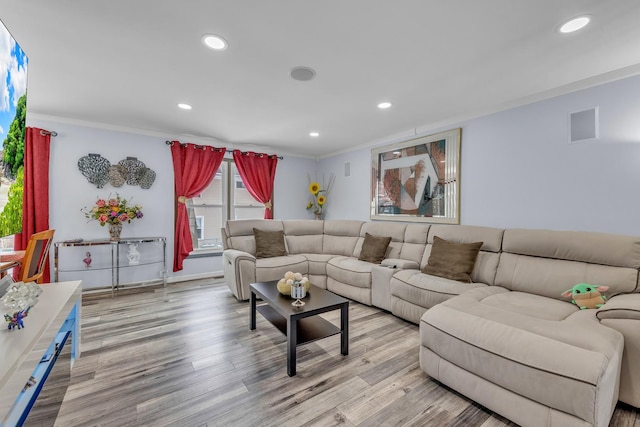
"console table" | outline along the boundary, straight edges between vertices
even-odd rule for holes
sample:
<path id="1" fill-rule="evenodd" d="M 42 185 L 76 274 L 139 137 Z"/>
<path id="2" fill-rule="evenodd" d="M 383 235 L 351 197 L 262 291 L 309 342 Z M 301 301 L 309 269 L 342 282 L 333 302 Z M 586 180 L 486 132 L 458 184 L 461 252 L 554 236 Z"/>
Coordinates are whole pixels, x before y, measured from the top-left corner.
<path id="1" fill-rule="evenodd" d="M 58 282 L 60 273 L 67 273 L 74 272 L 79 276 L 85 272 L 105 270 L 111 270 L 111 281 L 112 297 L 115 290 L 119 288 L 121 270 L 147 266 L 158 265 L 159 275 L 143 282 L 147 284 L 157 284 L 162 283 L 165 287 L 167 282 L 166 257 L 166 237 L 134 237 L 132 238 L 123 238 L 118 241 L 112 241 L 107 239 L 89 240 L 74 240 L 54 242 L 54 281 Z M 93 260 L 90 269 L 82 261 L 85 252 L 90 248 L 106 247 L 107 253 L 98 254 L 97 258 L 94 253 Z M 122 245 L 142 245 L 141 247 L 139 259 L 132 263 L 127 257 L 127 250 Z M 73 252 L 75 257 L 72 261 L 68 258 L 61 262 L 60 257 L 63 248 L 82 248 Z M 151 245 L 155 244 L 161 247 L 160 251 L 153 252 Z"/>
<path id="2" fill-rule="evenodd" d="M 29 311 L 29 315 L 25 319 L 25 328 L 17 330 L 0 329 L 0 426 L 6 427 L 20 425 L 24 422 L 36 400 L 62 349 L 71 339 L 71 365 L 80 355 L 82 281 L 74 281 L 40 285 L 42 292 L 38 298 L 39 302 Z M 25 387 L 28 382 L 31 386 Z"/>

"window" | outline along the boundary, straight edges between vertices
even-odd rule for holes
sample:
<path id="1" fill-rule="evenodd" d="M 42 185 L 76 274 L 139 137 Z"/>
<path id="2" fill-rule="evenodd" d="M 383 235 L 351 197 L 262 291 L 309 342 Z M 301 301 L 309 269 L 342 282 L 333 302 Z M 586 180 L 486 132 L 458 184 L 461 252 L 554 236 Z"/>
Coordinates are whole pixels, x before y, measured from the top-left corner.
<path id="1" fill-rule="evenodd" d="M 200 240 L 204 239 L 204 216 L 200 215 L 195 217 L 195 222 L 196 220 L 195 227 L 195 236 L 196 234 L 198 240 Z"/>
<path id="2" fill-rule="evenodd" d="M 194 252 L 203 251 L 222 251 L 223 247 L 221 233 L 227 219 L 264 219 L 264 206 L 253 198 L 244 185 L 232 159 L 225 159 L 222 163 L 214 178 L 207 188 L 198 196 L 187 201 L 187 209 L 190 221 L 191 232 L 193 240 Z"/>

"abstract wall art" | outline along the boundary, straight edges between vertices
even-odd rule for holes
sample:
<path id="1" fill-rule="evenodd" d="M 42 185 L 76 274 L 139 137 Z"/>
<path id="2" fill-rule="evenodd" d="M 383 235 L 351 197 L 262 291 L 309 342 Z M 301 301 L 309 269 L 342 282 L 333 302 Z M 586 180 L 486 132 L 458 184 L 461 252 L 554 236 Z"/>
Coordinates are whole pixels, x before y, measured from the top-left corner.
<path id="1" fill-rule="evenodd" d="M 371 220 L 413 221 L 454 224 L 459 224 L 460 160 L 461 129 L 460 128 L 372 149 L 371 208 Z"/>

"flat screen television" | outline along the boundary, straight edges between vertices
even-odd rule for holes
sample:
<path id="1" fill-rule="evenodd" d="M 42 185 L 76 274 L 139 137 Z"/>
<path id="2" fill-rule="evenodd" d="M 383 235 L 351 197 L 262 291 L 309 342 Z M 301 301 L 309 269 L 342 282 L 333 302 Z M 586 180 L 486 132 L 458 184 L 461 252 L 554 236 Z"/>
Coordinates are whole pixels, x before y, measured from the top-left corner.
<path id="1" fill-rule="evenodd" d="M 25 133 L 26 104 L 27 100 L 27 78 L 28 60 L 27 56 L 0 20 L 0 141 L 2 141 L 0 161 L 0 237 L 9 236 L 20 232 L 22 228 L 22 199 Z M 7 244 L 13 247 L 13 239 L 3 239 L 0 245 L 4 248 Z"/>

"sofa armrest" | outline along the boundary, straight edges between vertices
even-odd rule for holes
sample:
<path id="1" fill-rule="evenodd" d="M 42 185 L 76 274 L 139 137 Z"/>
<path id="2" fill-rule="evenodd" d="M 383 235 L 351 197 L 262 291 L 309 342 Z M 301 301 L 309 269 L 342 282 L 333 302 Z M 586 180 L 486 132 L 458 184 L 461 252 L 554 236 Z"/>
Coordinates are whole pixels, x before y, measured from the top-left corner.
<path id="1" fill-rule="evenodd" d="M 249 299 L 250 293 L 249 288 L 249 284 L 255 282 L 255 270 L 256 258 L 249 253 L 234 249 L 228 249 L 223 251 L 223 267 L 225 282 L 237 299 L 241 300 L 245 300 Z"/>
<path id="2" fill-rule="evenodd" d="M 640 294 L 623 294 L 612 297 L 602 307 L 597 310 L 596 315 L 600 321 L 607 319 L 631 319 L 640 320 Z"/>
<path id="3" fill-rule="evenodd" d="M 622 357 L 622 363 L 620 375 L 619 400 L 635 407 L 640 407 L 640 385 L 636 379 L 640 377 L 640 323 L 640 294 L 622 294 L 612 297 L 596 312 L 596 316 L 603 325 L 619 331 L 624 336 L 624 351 Z"/>
<path id="4" fill-rule="evenodd" d="M 228 237 L 225 226 L 224 228 L 223 226 L 221 229 L 221 238 L 223 246 L 223 250 L 231 249 L 229 246 L 228 241 Z"/>
<path id="5" fill-rule="evenodd" d="M 416 262 L 402 259 L 396 259 L 391 258 L 382 260 L 381 264 L 373 266 L 372 271 L 372 278 L 371 289 L 372 305 L 388 311 L 392 310 L 391 301 L 391 297 L 390 282 L 392 277 L 398 270 L 411 269 L 417 269 L 420 267 Z"/>
<path id="6" fill-rule="evenodd" d="M 255 261 L 256 257 L 250 253 L 234 249 L 226 249 L 223 253 L 225 258 L 230 261 L 233 262 L 241 258 L 243 258 Z"/>
<path id="7" fill-rule="evenodd" d="M 388 259 L 384 259 L 381 263 L 381 265 L 386 267 L 400 269 L 419 269 L 419 266 L 417 262 L 403 259 L 396 259 L 390 258 Z"/>

